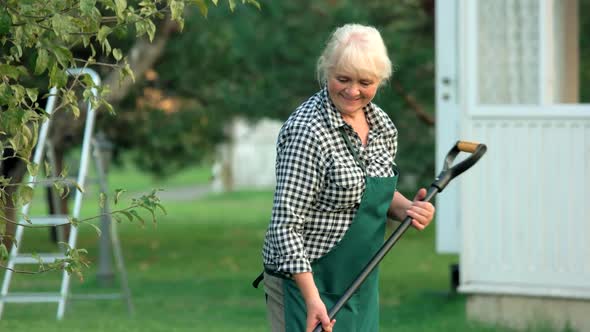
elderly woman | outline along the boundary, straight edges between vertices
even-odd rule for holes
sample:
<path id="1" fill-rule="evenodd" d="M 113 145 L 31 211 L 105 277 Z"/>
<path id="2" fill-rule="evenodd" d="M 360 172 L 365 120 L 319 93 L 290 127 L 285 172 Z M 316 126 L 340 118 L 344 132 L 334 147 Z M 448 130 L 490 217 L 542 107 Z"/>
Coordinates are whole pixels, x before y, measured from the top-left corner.
<path id="1" fill-rule="evenodd" d="M 396 191 L 397 171 L 394 163 L 397 147 L 397 130 L 387 114 L 372 102 L 377 90 L 390 77 L 392 69 L 383 40 L 376 28 L 350 23 L 335 30 L 317 64 L 318 79 L 323 88 L 297 108 L 282 127 L 278 138 L 276 168 L 277 182 L 271 221 L 267 231 L 263 250 L 265 291 L 267 299 L 268 315 L 272 331 L 310 331 L 320 322 L 325 331 L 354 331 L 370 332 L 379 330 L 378 278 L 376 269 L 334 319 L 330 322 L 327 311 L 339 298 L 382 244 L 387 217 L 401 221 L 406 215 L 413 218 L 412 225 L 419 230 L 424 229 L 433 218 L 434 208 L 430 203 L 420 201 L 427 194 L 424 188 L 420 189 L 412 202 Z"/>

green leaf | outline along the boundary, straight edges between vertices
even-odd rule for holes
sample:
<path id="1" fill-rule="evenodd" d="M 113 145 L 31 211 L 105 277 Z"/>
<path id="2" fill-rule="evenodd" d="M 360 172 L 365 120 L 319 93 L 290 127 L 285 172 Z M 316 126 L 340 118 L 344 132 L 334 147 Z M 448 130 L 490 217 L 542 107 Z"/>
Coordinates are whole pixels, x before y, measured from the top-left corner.
<path id="1" fill-rule="evenodd" d="M 10 54 L 14 56 L 14 58 L 19 59 L 22 55 L 22 46 L 19 44 L 14 44 L 10 49 Z"/>
<path id="2" fill-rule="evenodd" d="M 127 217 L 128 221 L 133 221 L 133 216 L 130 212 L 126 211 L 119 211 L 119 212 Z"/>
<path id="3" fill-rule="evenodd" d="M 103 192 L 102 191 L 99 195 L 99 207 L 102 209 L 106 208 L 105 207 L 105 203 L 107 198 L 105 193 Z"/>
<path id="4" fill-rule="evenodd" d="M 72 103 L 71 105 L 70 103 L 70 108 L 75 117 L 75 118 L 79 118 L 80 114 L 80 110 L 78 106 L 74 103 Z"/>
<path id="5" fill-rule="evenodd" d="M 68 221 L 72 226 L 77 227 L 79 224 L 79 220 L 76 218 L 70 217 L 72 216 L 67 216 Z"/>
<path id="6" fill-rule="evenodd" d="M 101 45 L 103 52 L 105 52 L 109 54 L 111 50 L 111 47 L 109 42 L 107 38 L 108 36 L 112 31 L 112 29 L 107 26 L 102 26 L 99 30 L 97 34 L 97 39 Z"/>
<path id="7" fill-rule="evenodd" d="M 63 178 L 67 177 L 67 176 L 69 172 L 69 167 L 66 166 L 65 168 L 64 166 L 60 172 L 59 177 Z"/>
<path id="8" fill-rule="evenodd" d="M 65 39 L 68 37 L 67 35 L 70 31 L 71 26 L 69 24 L 69 20 L 67 20 L 65 15 L 62 15 L 58 13 L 55 13 L 51 19 L 51 24 L 54 30 L 54 33 L 60 38 Z"/>
<path id="9" fill-rule="evenodd" d="M 33 176 L 37 176 L 39 168 L 39 165 L 33 162 L 31 162 L 27 164 L 27 169 L 30 175 Z"/>
<path id="10" fill-rule="evenodd" d="M 16 66 L 14 66 L 6 64 L 0 64 L 0 76 L 6 76 L 15 80 L 18 80 L 20 73 Z"/>
<path id="11" fill-rule="evenodd" d="M 79 183 L 75 182 L 74 184 L 77 190 L 82 193 L 85 193 L 85 190 L 81 187 Z"/>
<path id="12" fill-rule="evenodd" d="M 259 2 L 255 0 L 245 0 L 246 5 L 247 4 L 254 5 L 259 10 L 261 10 L 261 6 Z M 243 1 L 244 3 L 244 0 Z"/>
<path id="13" fill-rule="evenodd" d="M 51 174 L 52 169 L 51 166 L 48 161 L 44 161 L 44 166 L 45 174 Z"/>
<path id="14" fill-rule="evenodd" d="M 154 37 L 155 37 L 156 27 L 154 23 L 150 20 L 148 20 L 147 19 L 146 24 L 144 27 L 146 32 L 147 32 L 150 42 L 153 41 Z"/>
<path id="15" fill-rule="evenodd" d="M 6 7 L 2 7 L 4 8 L 0 8 L 0 36 L 5 35 L 9 33 L 12 22 L 11 18 L 6 9 Z"/>
<path id="16" fill-rule="evenodd" d="M 121 80 L 125 79 L 126 77 L 130 77 L 134 83 L 135 81 L 135 77 L 133 72 L 130 66 L 127 62 L 123 68 L 121 68 L 120 79 Z"/>
<path id="17" fill-rule="evenodd" d="M 208 14 L 208 7 L 204 0 L 194 0 L 194 3 L 198 6 L 202 16 L 206 18 Z"/>
<path id="18" fill-rule="evenodd" d="M 104 41 L 112 31 L 112 30 L 110 27 L 103 25 L 99 30 L 97 34 L 97 38 L 100 43 L 102 44 Z"/>
<path id="19" fill-rule="evenodd" d="M 109 103 L 105 101 L 103 101 L 102 105 L 105 107 L 110 115 L 115 115 L 116 113 L 112 105 Z"/>
<path id="20" fill-rule="evenodd" d="M 124 18 L 123 13 L 127 7 L 127 1 L 125 0 L 115 0 L 115 9 L 117 17 L 121 18 L 122 19 Z"/>
<path id="21" fill-rule="evenodd" d="M 120 224 L 122 221 L 120 217 L 118 215 L 114 214 L 112 216 L 115 220 L 116 222 Z"/>
<path id="22" fill-rule="evenodd" d="M 50 71 L 50 86 L 60 87 L 64 87 L 66 85 L 67 81 L 67 76 L 64 70 L 60 69 L 57 64 L 58 63 L 54 63 Z"/>
<path id="23" fill-rule="evenodd" d="M 6 261 L 8 258 L 8 251 L 5 244 L 4 243 L 0 243 L 0 261 Z"/>
<path id="24" fill-rule="evenodd" d="M 116 61 L 117 61 L 121 60 L 122 56 L 122 53 L 120 49 L 116 48 L 115 47 L 112 51 L 114 57 Z"/>
<path id="25" fill-rule="evenodd" d="M 140 20 L 136 22 L 135 23 L 136 37 L 140 37 L 144 35 L 147 31 L 147 29 L 146 24 L 144 20 Z"/>
<path id="26" fill-rule="evenodd" d="M 90 44 L 91 54 L 90 58 L 88 60 L 89 62 L 93 61 L 95 56 L 96 56 L 96 51 L 93 45 L 94 44 Z"/>
<path id="27" fill-rule="evenodd" d="M 218 0 L 211 0 L 216 7 L 218 4 Z"/>
<path id="28" fill-rule="evenodd" d="M 230 8 L 230 12 L 231 11 L 233 12 L 236 6 L 235 0 L 228 0 Z"/>
<path id="29" fill-rule="evenodd" d="M 163 205 L 159 203 L 155 203 L 156 207 L 157 207 L 162 211 L 164 215 L 167 215 L 167 212 Z"/>
<path id="30" fill-rule="evenodd" d="M 142 225 L 145 225 L 145 221 L 143 217 L 141 217 L 139 213 L 136 210 L 132 209 L 134 210 L 130 210 L 130 212 L 135 218 L 139 220 Z"/>
<path id="31" fill-rule="evenodd" d="M 182 18 L 184 7 L 184 1 L 172 0 L 170 3 L 171 14 L 171 18 L 176 21 L 180 21 Z"/>
<path id="32" fill-rule="evenodd" d="M 55 54 L 56 58 L 60 65 L 64 68 L 69 68 L 72 63 L 73 59 L 73 55 L 69 49 L 63 46 L 59 45 L 58 45 L 53 48 L 53 53 Z"/>
<path id="33" fill-rule="evenodd" d="M 27 95 L 32 102 L 34 102 L 37 100 L 38 96 L 38 90 L 35 88 L 26 88 L 25 90 Z"/>
<path id="34" fill-rule="evenodd" d="M 13 99 L 13 95 L 11 90 L 8 84 L 2 83 L 0 83 L 0 105 L 6 105 L 10 104 Z"/>
<path id="35" fill-rule="evenodd" d="M 81 0 L 80 3 L 80 12 L 84 15 L 88 16 L 92 16 L 93 10 L 95 8 L 96 4 L 96 0 Z"/>
<path id="36" fill-rule="evenodd" d="M 15 98 L 16 98 L 20 100 L 25 97 L 26 92 L 25 88 L 22 85 L 18 84 L 15 84 L 11 85 L 11 90 L 12 88 Z"/>
<path id="37" fill-rule="evenodd" d="M 25 205 L 32 201 L 34 190 L 33 192 L 33 188 L 27 185 L 24 185 L 20 187 L 20 197 L 22 201 L 22 204 Z"/>
<path id="38" fill-rule="evenodd" d="M 115 189 L 114 205 L 118 204 L 118 202 L 122 193 L 123 193 L 127 190 L 121 189 L 117 189 L 116 191 Z"/>
<path id="39" fill-rule="evenodd" d="M 86 224 L 91 226 L 92 227 L 93 227 L 96 232 L 98 237 L 100 237 L 102 233 L 101 229 L 97 226 L 91 223 L 86 223 Z"/>
<path id="40" fill-rule="evenodd" d="M 61 182 L 57 181 L 56 180 L 53 184 L 53 186 L 57 191 L 60 197 L 65 197 L 66 189 L 68 190 L 70 189 Z"/>

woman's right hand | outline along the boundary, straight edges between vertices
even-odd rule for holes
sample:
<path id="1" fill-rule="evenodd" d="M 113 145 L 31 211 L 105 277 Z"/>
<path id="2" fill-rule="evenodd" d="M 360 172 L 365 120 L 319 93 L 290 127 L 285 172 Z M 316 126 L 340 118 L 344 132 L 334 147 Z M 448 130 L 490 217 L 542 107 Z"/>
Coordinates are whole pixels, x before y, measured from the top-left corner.
<path id="1" fill-rule="evenodd" d="M 324 332 L 332 332 L 333 327 L 336 321 L 336 320 L 330 321 L 325 304 L 324 304 L 319 296 L 311 300 L 306 302 L 307 312 L 307 321 L 306 332 L 312 332 L 319 322 L 321 324 Z"/>
<path id="2" fill-rule="evenodd" d="M 319 292 L 316 286 L 311 272 L 304 272 L 302 273 L 294 274 L 293 277 L 301 292 L 306 304 L 307 313 L 306 332 L 312 332 L 318 323 L 322 323 L 322 327 L 325 332 L 331 332 L 335 322 L 335 319 L 330 322 L 326 307 L 320 297 Z"/>

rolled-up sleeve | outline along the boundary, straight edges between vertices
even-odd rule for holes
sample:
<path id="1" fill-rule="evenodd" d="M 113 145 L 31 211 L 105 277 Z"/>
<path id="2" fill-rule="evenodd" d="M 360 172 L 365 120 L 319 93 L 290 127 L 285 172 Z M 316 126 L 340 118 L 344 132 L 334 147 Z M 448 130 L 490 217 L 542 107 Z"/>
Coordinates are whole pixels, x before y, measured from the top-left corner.
<path id="1" fill-rule="evenodd" d="M 267 236 L 275 250 L 274 257 L 278 272 L 292 274 L 312 271 L 310 261 L 305 251 L 304 238 L 304 225 L 309 219 L 309 215 L 311 210 L 321 182 L 322 155 L 314 134 L 307 126 L 296 126 L 292 125 L 281 129 L 277 143 L 276 173 L 277 183 L 274 199 L 271 222 Z"/>

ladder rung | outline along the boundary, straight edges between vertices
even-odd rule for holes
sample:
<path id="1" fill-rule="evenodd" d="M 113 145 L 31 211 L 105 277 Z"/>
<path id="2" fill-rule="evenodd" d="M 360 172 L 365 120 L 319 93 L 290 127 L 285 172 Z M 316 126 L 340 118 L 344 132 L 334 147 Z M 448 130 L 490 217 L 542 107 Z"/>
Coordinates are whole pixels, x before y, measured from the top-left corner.
<path id="1" fill-rule="evenodd" d="M 57 253 L 37 254 L 35 258 L 33 255 L 28 253 L 23 253 L 16 256 L 11 257 L 11 260 L 16 264 L 39 264 L 39 259 L 46 264 L 53 263 L 57 259 L 64 259 L 67 257 L 62 253 Z"/>
<path id="2" fill-rule="evenodd" d="M 0 296 L 0 300 L 9 303 L 32 303 L 55 302 L 59 302 L 62 298 L 59 293 L 49 293 L 51 292 L 43 293 L 27 293 L 15 292 L 17 293 L 12 293 L 4 296 Z"/>
<path id="3" fill-rule="evenodd" d="M 66 215 L 51 215 L 53 216 L 41 217 L 30 217 L 28 221 L 23 220 L 22 223 L 25 224 L 29 224 L 41 226 L 52 226 L 65 224 L 70 222 L 69 221 Z"/>

